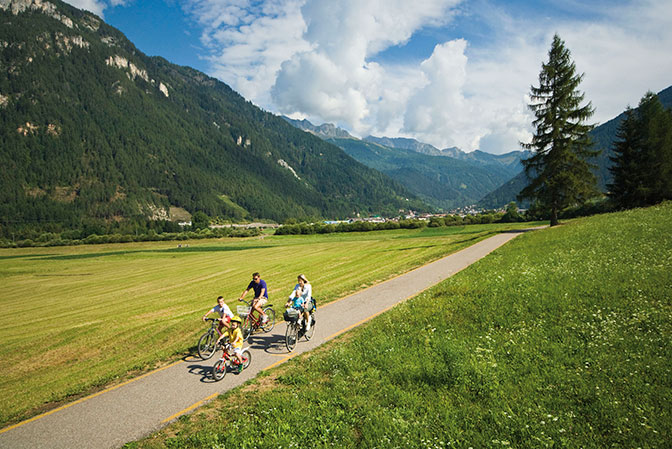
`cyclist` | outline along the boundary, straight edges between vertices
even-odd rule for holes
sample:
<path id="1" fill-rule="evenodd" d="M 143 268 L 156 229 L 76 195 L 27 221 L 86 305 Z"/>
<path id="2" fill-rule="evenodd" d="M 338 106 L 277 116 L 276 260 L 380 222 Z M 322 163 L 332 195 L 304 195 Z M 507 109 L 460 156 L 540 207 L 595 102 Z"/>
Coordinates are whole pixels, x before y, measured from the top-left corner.
<path id="1" fill-rule="evenodd" d="M 225 304 L 223 296 L 219 296 L 217 299 L 217 304 L 204 315 L 203 315 L 202 319 L 205 323 L 207 316 L 211 313 L 219 313 L 220 317 L 218 326 L 219 334 L 221 335 L 224 327 L 229 328 L 229 324 L 232 317 L 234 316 L 228 305 Z"/>
<path id="2" fill-rule="evenodd" d="M 285 307 L 292 307 L 302 312 L 306 325 L 306 331 L 310 330 L 311 322 L 310 312 L 312 309 L 312 287 L 305 275 L 301 274 L 297 277 L 297 283 L 294 288 L 294 289 L 290 295 Z"/>
<path id="3" fill-rule="evenodd" d="M 268 301 L 268 291 L 266 282 L 260 278 L 260 273 L 256 272 L 252 275 L 252 280 L 239 298 L 241 302 L 250 289 L 253 289 L 255 296 L 252 302 L 252 308 L 258 312 L 261 317 L 262 323 L 266 323 L 268 321 L 268 317 L 264 312 L 262 308 Z"/>
<path id="4" fill-rule="evenodd" d="M 230 326 L 225 334 L 222 334 L 217 341 L 218 344 L 223 338 L 228 337 L 229 345 L 238 362 L 238 372 L 241 372 L 243 368 L 242 350 L 243 346 L 243 336 L 240 327 L 242 321 L 240 317 L 236 315 L 230 320 Z"/>

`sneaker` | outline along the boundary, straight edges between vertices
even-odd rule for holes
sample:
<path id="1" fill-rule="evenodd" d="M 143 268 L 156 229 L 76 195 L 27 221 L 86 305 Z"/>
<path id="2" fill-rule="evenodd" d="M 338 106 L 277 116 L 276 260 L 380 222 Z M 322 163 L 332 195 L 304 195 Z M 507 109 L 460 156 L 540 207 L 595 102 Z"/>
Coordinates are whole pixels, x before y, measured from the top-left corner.
<path id="1" fill-rule="evenodd" d="M 309 318 L 307 321 L 306 326 L 306 332 L 308 332 L 309 331 L 311 326 L 311 321 L 313 321 Z"/>
<path id="2" fill-rule="evenodd" d="M 266 324 L 269 320 L 267 315 L 263 315 L 262 318 L 262 324 Z"/>
<path id="3" fill-rule="evenodd" d="M 240 373 L 243 371 L 243 367 L 244 368 L 242 363 L 241 363 L 239 364 L 238 364 L 237 368 L 237 372 Z"/>

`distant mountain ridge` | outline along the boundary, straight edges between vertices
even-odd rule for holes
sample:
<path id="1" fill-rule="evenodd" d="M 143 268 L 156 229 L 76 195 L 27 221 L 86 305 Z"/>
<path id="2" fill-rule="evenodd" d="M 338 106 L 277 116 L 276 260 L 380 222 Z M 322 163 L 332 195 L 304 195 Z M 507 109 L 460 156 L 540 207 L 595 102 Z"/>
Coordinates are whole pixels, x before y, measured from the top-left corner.
<path id="1" fill-rule="evenodd" d="M 75 223 L 90 218 L 117 221 L 130 217 L 171 218 L 174 208 L 237 219 L 266 218 L 280 221 L 290 217 L 346 217 L 356 213 L 396 213 L 401 208 L 428 208 L 402 185 L 352 159 L 338 147 L 300 131 L 277 116 L 258 109 L 225 84 L 191 68 L 174 65 L 159 57 L 148 57 L 138 50 L 124 35 L 89 12 L 82 11 L 60 1 L 0 0 L 0 135 L 3 140 L 0 164 L 0 225 L 40 223 Z"/>
<path id="2" fill-rule="evenodd" d="M 466 153 L 456 148 L 440 150 L 431 145 L 407 138 L 374 137 L 370 136 L 360 140 L 331 124 L 316 126 L 306 120 L 299 121 L 284 118 L 299 128 L 312 133 L 338 146 L 355 159 L 370 167 L 380 171 L 403 184 L 412 192 L 431 205 L 444 209 L 450 209 L 473 204 L 489 192 L 495 189 L 522 169 L 520 161 L 528 153 L 521 151 L 514 151 L 501 156 L 478 151 Z"/>

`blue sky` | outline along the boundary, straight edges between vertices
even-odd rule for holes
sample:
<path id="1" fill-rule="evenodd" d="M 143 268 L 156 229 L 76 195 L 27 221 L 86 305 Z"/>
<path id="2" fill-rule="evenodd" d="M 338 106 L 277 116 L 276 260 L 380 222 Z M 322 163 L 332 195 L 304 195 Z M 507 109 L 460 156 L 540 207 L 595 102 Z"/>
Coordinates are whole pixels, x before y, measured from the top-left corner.
<path id="1" fill-rule="evenodd" d="M 93 11 L 124 33 L 144 54 L 161 56 L 174 63 L 191 66 L 225 82 L 254 103 L 271 112 L 308 119 L 315 123 L 332 122 L 358 136 L 376 135 L 413 137 L 441 148 L 457 146 L 468 152 L 477 148 L 497 154 L 519 149 L 518 142 L 530 140 L 532 116 L 527 107 L 530 85 L 536 85 L 541 64 L 546 60 L 553 34 L 558 33 L 572 53 L 578 71 L 586 74 L 581 88 L 596 110 L 593 120 L 601 124 L 619 114 L 629 105 L 635 106 L 648 90 L 656 92 L 672 85 L 672 59 L 668 54 L 672 44 L 672 1 L 666 0 L 413 0 L 69 0 L 75 6 Z"/>

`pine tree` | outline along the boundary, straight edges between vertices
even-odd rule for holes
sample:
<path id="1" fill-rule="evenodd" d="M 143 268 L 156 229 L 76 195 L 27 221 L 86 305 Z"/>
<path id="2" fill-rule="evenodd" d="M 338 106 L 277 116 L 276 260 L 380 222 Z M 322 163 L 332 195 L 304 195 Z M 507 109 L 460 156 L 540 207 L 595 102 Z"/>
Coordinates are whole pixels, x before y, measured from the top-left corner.
<path id="1" fill-rule="evenodd" d="M 641 100 L 638 109 L 641 133 L 644 144 L 644 149 L 640 163 L 642 176 L 642 192 L 641 205 L 655 204 L 667 199 L 672 199 L 672 115 L 669 110 L 665 110 L 655 93 L 649 92 Z"/>
<path id="2" fill-rule="evenodd" d="M 610 169 L 613 175 L 613 183 L 609 185 L 610 191 L 609 195 L 619 207 L 628 208 L 654 204 L 667 199 L 672 199 L 672 112 L 665 110 L 655 94 L 648 92 L 640 101 L 637 110 L 627 109 L 625 118 L 620 125 L 613 151 L 615 156 L 611 158 L 613 165 Z"/>
<path id="3" fill-rule="evenodd" d="M 551 226 L 557 225 L 559 212 L 571 205 L 581 204 L 597 193 L 595 185 L 596 181 L 587 159 L 596 156 L 599 152 L 590 149 L 591 143 L 589 133 L 595 126 L 583 124 L 594 112 L 591 103 L 581 106 L 585 96 L 577 89 L 584 76 L 577 74 L 569 51 L 559 36 L 555 34 L 549 54 L 549 62 L 543 64 L 539 77 L 539 87 L 531 87 L 532 102 L 529 106 L 536 118 L 533 124 L 537 129 L 530 144 L 522 144 L 524 148 L 533 150 L 534 154 L 523 163 L 530 184 L 520 192 L 519 199 L 526 198 L 536 199 L 542 207 L 549 211 Z"/>
<path id="4" fill-rule="evenodd" d="M 637 111 L 628 108 L 625 113 L 625 119 L 620 123 L 617 135 L 617 139 L 612 150 L 615 156 L 609 157 L 613 164 L 610 168 L 613 178 L 612 183 L 608 185 L 609 191 L 608 195 L 619 208 L 633 208 L 641 202 L 637 195 L 641 192 L 643 178 L 641 162 L 644 145 Z"/>

